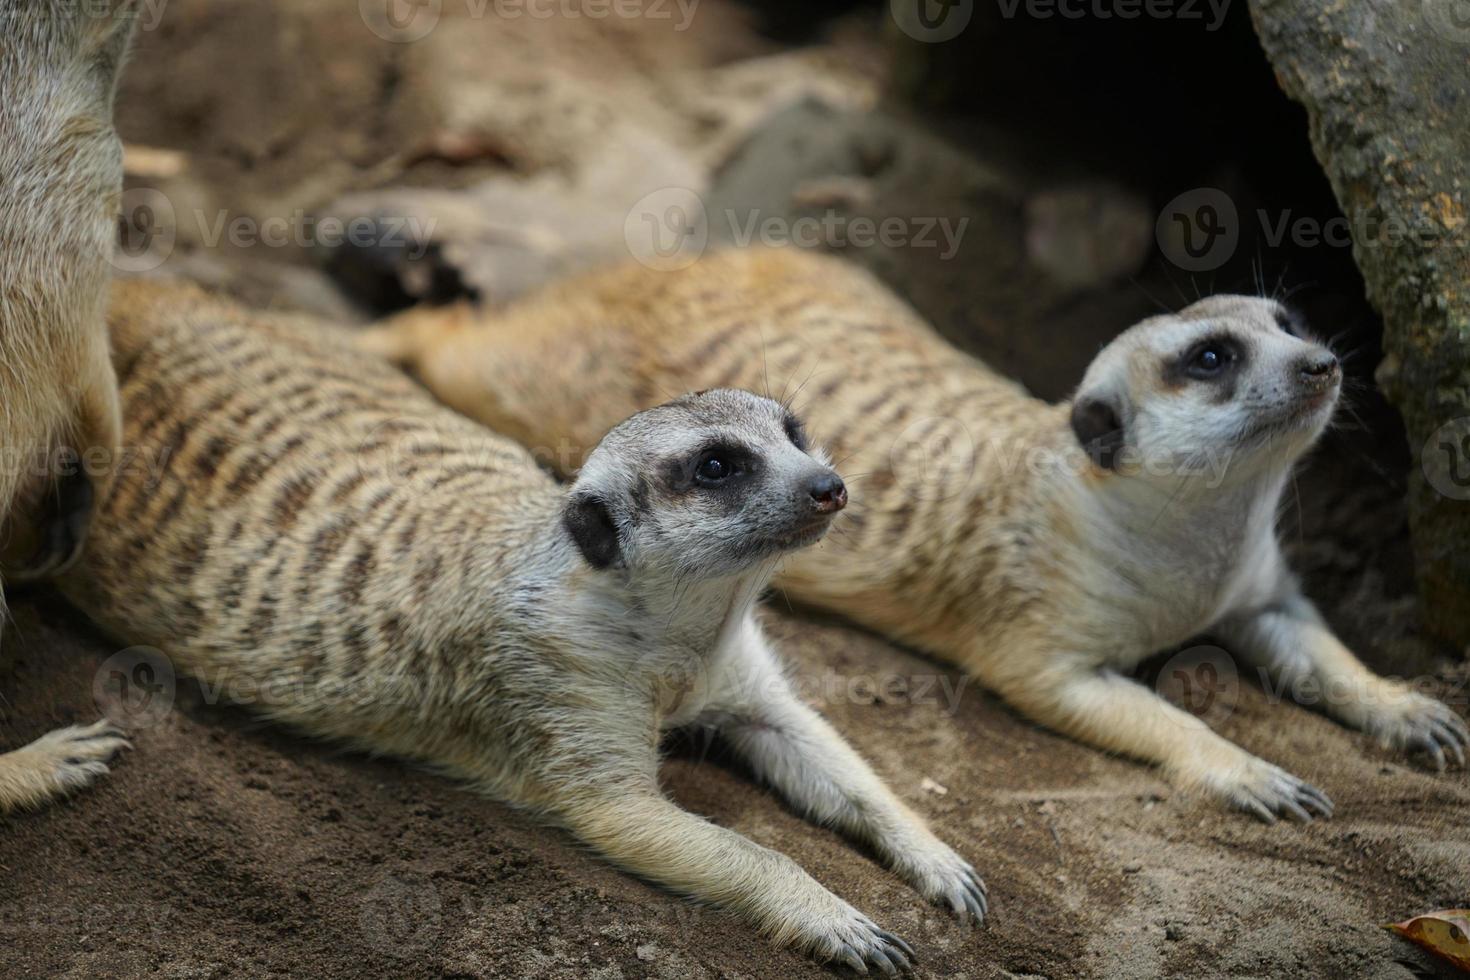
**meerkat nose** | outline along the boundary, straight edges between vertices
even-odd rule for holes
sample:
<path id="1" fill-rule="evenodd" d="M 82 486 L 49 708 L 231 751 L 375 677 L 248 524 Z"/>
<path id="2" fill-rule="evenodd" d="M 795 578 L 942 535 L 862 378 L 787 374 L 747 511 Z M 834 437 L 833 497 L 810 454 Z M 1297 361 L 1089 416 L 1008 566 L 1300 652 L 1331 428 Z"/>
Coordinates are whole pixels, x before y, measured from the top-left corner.
<path id="1" fill-rule="evenodd" d="M 846 505 L 848 497 L 844 482 L 836 473 L 828 472 L 815 478 L 809 485 L 809 491 L 818 511 L 824 513 L 834 513 L 843 509 Z"/>
<path id="2" fill-rule="evenodd" d="M 1336 379 L 1339 369 L 1339 362 L 1336 356 L 1327 351 L 1307 357 L 1299 363 L 1300 380 L 1309 388 L 1323 388 Z"/>

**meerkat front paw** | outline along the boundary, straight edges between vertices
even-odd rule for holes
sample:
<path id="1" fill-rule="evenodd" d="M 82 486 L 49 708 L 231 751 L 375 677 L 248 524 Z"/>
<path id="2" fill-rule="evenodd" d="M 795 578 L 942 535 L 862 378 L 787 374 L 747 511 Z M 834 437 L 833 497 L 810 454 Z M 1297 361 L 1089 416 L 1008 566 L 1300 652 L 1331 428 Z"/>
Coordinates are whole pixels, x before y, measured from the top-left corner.
<path id="1" fill-rule="evenodd" d="M 1215 788 L 1233 806 L 1257 817 L 1267 823 L 1275 823 L 1278 817 L 1285 816 L 1300 822 L 1310 822 L 1314 816 L 1332 817 L 1334 806 L 1324 792 L 1278 767 L 1253 756 L 1249 758 L 1224 780 L 1211 780 Z"/>
<path id="2" fill-rule="evenodd" d="M 1408 752 L 1423 751 L 1432 759 L 1437 770 L 1443 772 L 1447 767 L 1447 752 L 1462 769 L 1466 761 L 1466 751 L 1470 749 L 1470 728 L 1456 711 L 1440 701 L 1402 688 L 1386 703 L 1376 707 L 1363 727 L 1385 747 Z"/>
<path id="3" fill-rule="evenodd" d="M 901 862 L 899 871 L 922 896 L 937 905 L 947 906 L 962 923 L 982 924 L 988 912 L 988 888 L 973 867 L 950 848 L 936 840 L 931 854 L 916 859 L 911 856 Z"/>
<path id="4" fill-rule="evenodd" d="M 2 758 L 5 765 L 0 770 L 0 795 L 19 807 L 39 805 L 49 799 L 84 788 L 110 771 L 107 764 L 119 751 L 132 747 L 121 730 L 104 719 L 89 726 L 72 726 L 56 730 Z"/>
<path id="5" fill-rule="evenodd" d="M 916 954 L 906 942 L 876 925 L 872 920 L 846 903 L 840 903 L 839 907 L 820 921 L 798 927 L 799 938 L 795 942 L 806 949 L 816 958 L 844 964 L 859 974 L 867 975 L 875 970 L 884 976 L 895 977 L 912 969 L 917 960 Z"/>

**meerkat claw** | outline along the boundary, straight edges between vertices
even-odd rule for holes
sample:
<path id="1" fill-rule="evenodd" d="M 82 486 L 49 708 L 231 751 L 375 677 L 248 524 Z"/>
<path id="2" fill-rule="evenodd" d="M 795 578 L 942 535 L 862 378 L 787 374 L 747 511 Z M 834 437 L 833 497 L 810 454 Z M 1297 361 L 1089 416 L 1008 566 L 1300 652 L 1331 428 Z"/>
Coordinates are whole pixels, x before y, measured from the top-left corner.
<path id="1" fill-rule="evenodd" d="M 1230 800 L 1233 805 L 1268 824 L 1273 824 L 1283 816 L 1300 823 L 1308 823 L 1318 817 L 1331 818 L 1334 808 L 1332 802 L 1322 791 L 1285 771 L 1261 760 L 1255 760 L 1248 782 L 1231 792 Z"/>
<path id="2" fill-rule="evenodd" d="M 883 929 L 875 929 L 875 934 L 882 940 L 902 953 L 906 959 L 912 963 L 918 963 L 918 956 L 910 945 L 899 937 Z"/>
<path id="3" fill-rule="evenodd" d="M 865 917 L 860 915 L 850 926 L 842 929 L 843 937 L 832 943 L 827 958 L 844 964 L 860 975 L 868 975 L 874 970 L 889 978 L 910 972 L 917 958 L 909 945 L 891 933 L 878 927 Z"/>
<path id="4" fill-rule="evenodd" d="M 1465 766 L 1466 750 L 1470 748 L 1470 728 L 1457 712 L 1441 702 L 1423 695 L 1413 694 L 1406 703 L 1369 726 L 1377 730 L 1380 744 L 1407 752 L 1424 752 L 1437 772 L 1446 772 L 1451 757 L 1460 768 Z"/>

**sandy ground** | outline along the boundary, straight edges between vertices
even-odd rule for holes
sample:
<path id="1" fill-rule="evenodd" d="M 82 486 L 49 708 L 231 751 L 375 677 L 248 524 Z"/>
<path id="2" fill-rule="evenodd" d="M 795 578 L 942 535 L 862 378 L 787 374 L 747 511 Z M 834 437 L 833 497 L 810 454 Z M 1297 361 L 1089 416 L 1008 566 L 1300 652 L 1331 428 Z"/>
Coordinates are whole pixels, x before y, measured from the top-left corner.
<path id="1" fill-rule="evenodd" d="M 947 332 L 1051 396 L 1064 393 L 1099 342 L 1151 307 L 1146 290 L 1122 282 L 1054 289 L 1017 258 L 1029 171 L 1015 159 L 969 158 L 902 117 L 853 121 L 882 77 L 851 69 L 873 52 L 849 28 L 804 53 L 781 51 L 726 6 L 708 2 L 702 29 L 674 39 L 641 25 L 521 24 L 490 37 L 480 22 L 437 32 L 423 45 L 384 47 L 329 4 L 179 0 L 141 43 L 118 110 L 126 138 L 189 153 L 189 170 L 159 186 L 176 208 L 263 215 L 330 207 L 379 187 L 463 190 L 466 212 L 529 199 L 528 213 L 606 191 L 627 169 L 598 170 L 595 135 L 616 127 L 665 174 L 682 173 L 714 202 L 782 209 L 803 180 L 869 157 L 874 142 L 897 148 L 868 173 L 876 211 L 972 215 L 977 223 L 960 261 L 945 265 L 912 251 L 874 249 L 853 257 L 874 267 Z M 978 866 L 991 886 L 993 917 L 983 930 L 963 930 L 844 840 L 803 822 L 704 745 L 671 744 L 664 783 L 682 805 L 784 852 L 919 950 L 924 977 L 1398 977 L 1438 975 L 1429 960 L 1380 925 L 1470 899 L 1470 774 L 1435 774 L 1380 751 L 1316 713 L 1282 702 L 1217 654 L 1215 696 L 1194 704 L 1225 735 L 1327 790 L 1339 806 L 1335 820 L 1267 827 L 1176 792 L 1145 768 L 1038 730 L 957 673 L 840 622 L 794 609 L 776 595 L 764 614 L 802 689 L 916 809 Z M 367 760 L 268 726 L 179 679 L 171 709 L 135 729 L 135 747 L 95 789 L 43 812 L 0 820 L 0 974 L 18 977 L 822 977 L 832 972 L 771 947 L 727 914 L 697 907 L 616 871 L 521 814 L 390 760 Z M 1418 676 L 1466 710 L 1470 668 L 1418 636 L 1401 502 L 1403 454 L 1391 415 L 1367 394 L 1358 400 L 1365 424 L 1332 435 L 1302 479 L 1287 530 L 1292 556 L 1337 629 L 1380 670 Z M 94 682 L 117 649 L 45 590 L 15 597 L 0 664 L 0 747 L 15 747 L 58 725 L 95 719 Z M 354 315 L 353 304 L 315 271 L 305 250 L 209 247 L 183 232 L 163 271 L 193 275 L 257 300 Z M 514 278 L 480 282 L 493 298 L 621 249 L 621 219 L 564 248 L 541 239 L 509 250 L 527 259 Z M 499 266 L 505 239 L 455 226 L 469 277 Z M 1175 662 L 1163 654 L 1140 679 L 1180 697 Z M 622 216 L 641 188 L 633 181 L 604 213 Z M 582 106 L 558 125 L 548 107 Z"/>

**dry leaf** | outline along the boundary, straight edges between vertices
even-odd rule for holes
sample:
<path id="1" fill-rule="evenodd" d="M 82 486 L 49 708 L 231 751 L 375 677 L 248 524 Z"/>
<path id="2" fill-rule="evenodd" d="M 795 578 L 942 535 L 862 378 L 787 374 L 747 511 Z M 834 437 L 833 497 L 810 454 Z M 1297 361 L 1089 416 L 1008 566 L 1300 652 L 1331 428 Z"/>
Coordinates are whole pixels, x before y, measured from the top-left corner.
<path id="1" fill-rule="evenodd" d="M 1390 929 L 1466 972 L 1470 972 L 1470 909 L 1436 911 L 1418 916 L 1401 923 L 1388 924 L 1385 928 Z"/>

